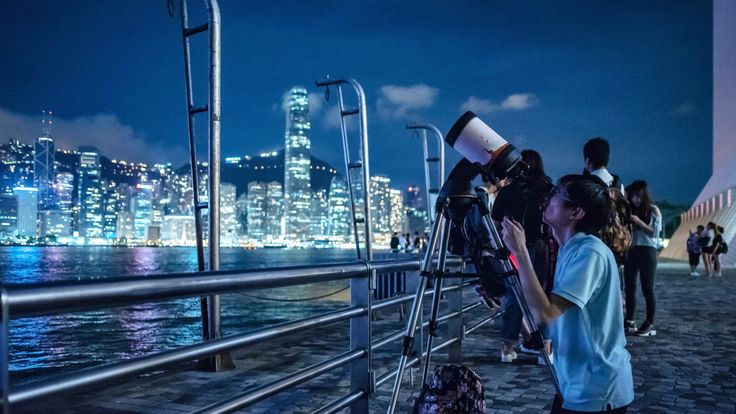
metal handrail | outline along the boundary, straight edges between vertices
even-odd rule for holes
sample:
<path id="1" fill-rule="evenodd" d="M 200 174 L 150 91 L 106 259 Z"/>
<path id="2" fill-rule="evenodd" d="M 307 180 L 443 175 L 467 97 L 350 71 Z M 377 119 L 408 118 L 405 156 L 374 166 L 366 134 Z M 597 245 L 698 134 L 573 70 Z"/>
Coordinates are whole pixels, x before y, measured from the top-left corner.
<path id="1" fill-rule="evenodd" d="M 69 311 L 79 311 L 176 298 L 235 292 L 242 290 L 271 288 L 347 279 L 366 280 L 371 274 L 418 270 L 422 262 L 418 259 L 397 259 L 269 269 L 219 271 L 131 277 L 102 280 L 26 284 L 1 284 L 3 318 L 1 327 L 7 332 L 10 319 L 21 317 L 46 315 Z M 360 305 L 320 314 L 312 317 L 270 326 L 263 329 L 224 337 L 156 353 L 133 359 L 80 370 L 41 381 L 24 384 L 11 390 L 7 372 L 8 367 L 7 348 L 8 335 L 3 335 L 0 346 L 4 350 L 3 379 L 3 411 L 8 412 L 10 405 L 21 403 L 63 392 L 75 391 L 156 370 L 189 360 L 253 345 L 312 328 L 358 317 L 367 318 L 371 308 Z M 299 378 L 300 383 L 319 375 L 328 367 L 317 364 L 307 371 L 302 370 L 271 384 L 267 396 L 291 385 Z M 413 296 L 408 294 L 376 302 L 375 309 L 385 309 L 411 300 Z M 365 390 L 354 389 L 340 401 L 346 405 L 368 395 Z M 438 320 L 443 321 L 456 317 L 478 304 L 474 304 L 443 316 Z M 258 400 L 253 392 L 232 399 L 249 404 Z M 357 356 L 351 356 L 347 364 L 365 357 L 366 349 L 354 348 Z M 473 282 L 446 287 L 443 292 L 457 290 Z M 464 262 L 459 258 L 451 258 L 452 266 L 461 266 Z"/>

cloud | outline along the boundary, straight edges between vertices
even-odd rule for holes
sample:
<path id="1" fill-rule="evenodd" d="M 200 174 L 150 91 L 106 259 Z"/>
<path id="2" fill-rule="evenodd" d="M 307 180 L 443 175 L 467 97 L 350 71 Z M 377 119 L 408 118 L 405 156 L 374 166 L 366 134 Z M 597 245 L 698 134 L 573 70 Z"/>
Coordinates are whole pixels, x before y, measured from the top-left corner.
<path id="1" fill-rule="evenodd" d="M 173 146 L 148 142 L 144 133 L 137 131 L 132 127 L 124 124 L 114 114 L 97 114 L 71 119 L 66 119 L 55 117 L 51 133 L 55 141 L 56 148 L 74 150 L 83 145 L 97 147 L 103 155 L 112 159 L 122 159 L 131 161 L 152 163 L 159 162 L 170 162 L 175 163 L 186 162 L 188 158 L 188 151 L 182 146 Z M 0 107 L 0 140 L 4 141 L 12 137 L 29 144 L 33 142 L 41 133 L 41 118 L 40 114 L 36 116 L 14 113 Z"/>
<path id="2" fill-rule="evenodd" d="M 324 110 L 324 115 L 321 119 L 322 128 L 326 130 L 340 130 L 340 120 L 339 105 L 331 105 Z M 348 131 L 358 131 L 359 123 L 358 115 L 352 115 L 345 118 Z"/>
<path id="3" fill-rule="evenodd" d="M 377 110 L 379 115 L 385 119 L 397 119 L 405 117 L 411 112 L 417 110 L 432 107 L 439 93 L 439 89 L 423 84 L 418 84 L 409 86 L 385 85 L 379 91 L 379 97 L 377 101 Z"/>
<path id="4" fill-rule="evenodd" d="M 535 94 L 529 93 L 518 93 L 507 96 L 501 103 L 496 103 L 488 99 L 481 99 L 471 95 L 460 107 L 461 112 L 472 111 L 477 114 L 488 114 L 501 111 L 516 111 L 525 110 L 538 105 L 539 101 Z"/>
<path id="5" fill-rule="evenodd" d="M 677 116 L 682 116 L 691 115 L 697 113 L 697 108 L 692 103 L 688 102 L 682 102 L 678 107 L 671 111 L 671 114 Z"/>

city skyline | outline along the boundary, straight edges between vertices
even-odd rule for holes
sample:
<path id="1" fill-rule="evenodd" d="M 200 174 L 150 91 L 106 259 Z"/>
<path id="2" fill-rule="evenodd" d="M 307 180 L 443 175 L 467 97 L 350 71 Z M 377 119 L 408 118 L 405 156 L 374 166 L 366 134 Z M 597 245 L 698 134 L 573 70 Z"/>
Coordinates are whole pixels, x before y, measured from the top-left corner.
<path id="1" fill-rule="evenodd" d="M 223 4 L 223 156 L 240 156 L 279 149 L 283 139 L 283 107 L 291 85 L 303 85 L 310 96 L 312 153 L 334 165 L 342 165 L 334 97 L 328 103 L 313 82 L 327 74 L 357 78 L 366 90 L 373 172 L 388 175 L 403 188 L 422 179 L 421 149 L 404 127 L 412 121 L 432 123 L 445 133 L 464 109 L 472 109 L 515 146 L 540 150 L 551 177 L 582 170 L 581 146 L 591 136 L 604 136 L 612 142 L 612 169 L 627 182 L 640 178 L 649 180 L 656 198 L 685 203 L 691 202 L 710 174 L 712 49 L 711 2 L 672 1 L 665 4 L 620 3 L 597 5 L 572 1 L 550 4 L 538 0 L 510 4 L 400 3 L 377 2 L 358 7 L 332 3 L 330 7 L 295 2 L 249 5 Z M 95 144 L 112 157 L 150 162 L 158 156 L 176 165 L 186 158 L 186 128 L 178 14 L 174 19 L 148 2 L 57 4 L 11 1 L 0 5 L 8 23 L 1 28 L 0 68 L 4 87 L 0 91 L 0 142 L 13 135 L 29 143 L 34 136 L 43 106 L 55 109 L 57 145 Z M 204 67 L 195 62 L 195 85 L 204 86 Z M 447 170 L 458 160 L 454 151 L 448 151 Z M 192 22 L 204 17 L 192 7 Z M 194 91 L 198 102 L 205 96 L 200 89 Z M 117 14 L 115 21 L 99 17 Z M 130 24 L 139 29 L 130 37 Z"/>

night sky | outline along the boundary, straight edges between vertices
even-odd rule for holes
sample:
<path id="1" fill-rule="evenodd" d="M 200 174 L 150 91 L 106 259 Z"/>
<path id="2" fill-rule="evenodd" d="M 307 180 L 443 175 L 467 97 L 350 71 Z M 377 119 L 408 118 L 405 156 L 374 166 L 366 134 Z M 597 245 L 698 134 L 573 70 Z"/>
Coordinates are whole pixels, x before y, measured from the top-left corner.
<path id="1" fill-rule="evenodd" d="M 591 137 L 604 136 L 612 143 L 611 170 L 628 182 L 642 177 L 650 182 L 655 198 L 690 204 L 710 176 L 712 155 L 712 9 L 709 1 L 620 1 L 614 2 L 550 1 L 287 1 L 249 2 L 222 0 L 222 155 L 238 156 L 276 150 L 283 145 L 285 125 L 282 96 L 293 86 L 302 85 L 312 92 L 312 153 L 341 169 L 343 165 L 334 95 L 328 103 L 313 82 L 326 74 L 357 79 L 366 91 L 367 99 L 372 172 L 390 175 L 396 187 L 423 182 L 421 146 L 404 127 L 409 121 L 427 122 L 446 132 L 464 110 L 471 109 L 516 147 L 538 149 L 552 178 L 582 170 L 582 144 Z M 57 147 L 73 149 L 82 144 L 97 145 L 107 157 L 133 161 L 185 163 L 187 156 L 183 58 L 178 1 L 174 18 L 168 16 L 165 0 L 57 1 L 3 0 L 0 5 L 0 143 L 13 136 L 29 143 L 41 132 L 41 109 L 54 110 Z M 193 42 L 197 104 L 206 102 L 206 39 L 206 35 Z M 204 21 L 203 3 L 190 0 L 192 26 Z M 448 149 L 447 171 L 459 157 Z"/>

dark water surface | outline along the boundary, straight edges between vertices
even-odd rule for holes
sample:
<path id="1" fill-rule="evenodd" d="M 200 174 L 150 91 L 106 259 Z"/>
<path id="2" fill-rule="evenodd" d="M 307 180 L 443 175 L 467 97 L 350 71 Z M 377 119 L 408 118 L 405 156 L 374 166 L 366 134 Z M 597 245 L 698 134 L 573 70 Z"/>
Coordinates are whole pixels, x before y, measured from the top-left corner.
<path id="1" fill-rule="evenodd" d="M 201 317 L 198 297 L 92 311 L 12 320 L 10 330 L 10 367 L 12 378 L 25 380 L 78 369 L 83 367 L 146 354 L 196 342 L 201 339 Z M 1 247 L 0 252 L 0 280 L 4 283 L 27 283 L 55 281 L 103 279 L 111 277 L 196 271 L 197 264 L 195 248 L 39 247 Z M 222 313 L 223 333 L 229 334 L 251 330 L 270 324 L 296 319 L 345 306 L 348 292 L 316 300 L 303 300 L 324 295 L 347 286 L 347 280 L 290 288 L 272 289 L 222 295 Z M 231 248 L 221 251 L 221 269 L 252 269 L 352 261 L 356 258 L 353 250 L 327 249 L 306 249 L 302 250 L 268 249 L 248 250 Z"/>

